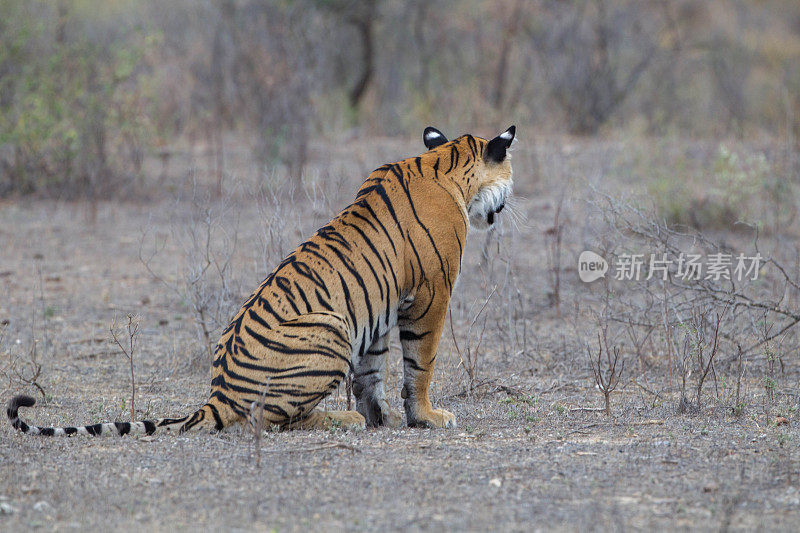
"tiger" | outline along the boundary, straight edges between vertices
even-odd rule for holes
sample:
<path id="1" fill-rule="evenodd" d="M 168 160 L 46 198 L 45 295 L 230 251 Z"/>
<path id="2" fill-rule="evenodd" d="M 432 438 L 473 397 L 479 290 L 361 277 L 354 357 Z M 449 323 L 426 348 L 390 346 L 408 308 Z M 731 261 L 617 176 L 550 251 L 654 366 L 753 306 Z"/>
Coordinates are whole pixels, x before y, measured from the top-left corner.
<path id="1" fill-rule="evenodd" d="M 485 229 L 494 225 L 512 192 L 513 178 L 509 150 L 517 132 L 514 125 L 490 140 L 468 134 L 449 140 L 434 126 L 423 131 L 424 154 L 379 167 L 371 173 L 357 191 L 353 202 L 289 254 L 246 300 L 222 334 L 214 350 L 210 397 L 202 407 L 185 417 L 127 422 L 100 423 L 78 427 L 37 427 L 21 420 L 18 409 L 35 405 L 33 397 L 15 396 L 6 407 L 11 426 L 23 433 L 43 436 L 152 434 L 161 431 L 221 430 L 236 423 L 291 429 L 361 428 L 381 426 L 402 427 L 403 415 L 393 410 L 387 401 L 385 379 L 390 333 L 397 326 L 402 350 L 403 380 L 401 392 L 408 427 L 456 428 L 455 414 L 432 405 L 429 394 L 438 348 L 454 285 L 461 269 L 465 240 L 470 228 Z M 317 406 L 351 373 L 356 410 L 324 411 Z"/>

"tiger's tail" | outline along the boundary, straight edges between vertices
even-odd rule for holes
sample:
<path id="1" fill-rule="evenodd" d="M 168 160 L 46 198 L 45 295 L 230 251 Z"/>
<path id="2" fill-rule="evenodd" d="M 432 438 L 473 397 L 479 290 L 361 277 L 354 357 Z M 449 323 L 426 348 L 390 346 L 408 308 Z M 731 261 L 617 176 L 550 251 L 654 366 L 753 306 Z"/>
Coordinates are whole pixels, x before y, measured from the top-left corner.
<path id="1" fill-rule="evenodd" d="M 67 436 L 78 435 L 101 436 L 112 435 L 121 436 L 129 434 L 134 435 L 144 434 L 151 435 L 159 431 L 175 431 L 179 433 L 193 429 L 213 429 L 220 430 L 226 425 L 220 416 L 218 407 L 214 403 L 215 397 L 195 412 L 182 418 L 167 418 L 129 422 L 99 423 L 85 426 L 51 427 L 41 427 L 28 424 L 19 418 L 19 407 L 32 407 L 35 403 L 35 399 L 25 395 L 18 395 L 11 399 L 7 406 L 7 415 L 12 426 L 23 433 L 32 435 L 53 436 Z"/>

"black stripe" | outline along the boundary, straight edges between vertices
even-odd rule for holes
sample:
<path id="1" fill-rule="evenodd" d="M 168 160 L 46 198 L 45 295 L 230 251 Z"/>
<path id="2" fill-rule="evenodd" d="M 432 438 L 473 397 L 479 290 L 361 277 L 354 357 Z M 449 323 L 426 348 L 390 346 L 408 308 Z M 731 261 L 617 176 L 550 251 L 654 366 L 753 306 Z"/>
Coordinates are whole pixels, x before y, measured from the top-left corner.
<path id="1" fill-rule="evenodd" d="M 284 321 L 284 318 L 277 313 L 272 307 L 271 303 L 267 299 L 260 295 L 258 296 L 257 302 L 262 309 L 274 316 L 279 323 Z M 237 330 L 237 335 L 239 332 Z"/>
<path id="2" fill-rule="evenodd" d="M 384 302 L 384 292 L 383 285 L 377 273 L 372 265 L 372 262 L 362 253 L 361 255 L 372 274 L 380 293 L 379 296 L 380 298 L 379 303 Z M 388 295 L 385 296 L 388 298 Z"/>
<path id="3" fill-rule="evenodd" d="M 451 151 L 450 156 L 451 158 L 449 167 L 445 173 L 449 173 L 457 167 L 458 162 L 459 158 L 459 153 L 458 148 L 455 144 L 451 146 Z"/>
<path id="4" fill-rule="evenodd" d="M 396 257 L 397 251 L 394 241 L 386 228 L 371 206 L 366 202 L 362 200 L 358 205 L 367 209 L 368 212 L 378 224 L 386 236 L 388 241 L 392 248 Z"/>
<path id="5" fill-rule="evenodd" d="M 395 223 L 399 228 L 400 223 L 396 214 L 393 206 L 386 192 L 385 188 L 382 184 L 376 191 L 382 200 L 385 204 Z M 397 171 L 393 165 L 392 169 L 396 175 L 400 176 L 400 180 L 402 184 L 402 175 L 398 169 Z"/>
<path id="6" fill-rule="evenodd" d="M 131 428 L 131 424 L 127 422 L 115 422 L 114 424 L 116 428 L 119 435 L 122 436 L 126 435 L 126 434 L 130 433 Z"/>
<path id="7" fill-rule="evenodd" d="M 389 350 L 388 346 L 387 348 L 377 349 L 379 350 L 373 350 L 371 349 L 366 352 L 370 355 L 381 355 L 387 353 Z"/>
<path id="8" fill-rule="evenodd" d="M 423 338 L 431 332 L 428 331 L 418 334 L 409 330 L 400 330 L 399 336 L 401 341 L 403 340 L 410 341 L 419 340 Z"/>
<path id="9" fill-rule="evenodd" d="M 357 328 L 358 324 L 354 309 L 353 309 L 351 301 L 350 293 L 346 283 L 341 273 L 337 272 L 339 278 L 341 283 L 348 314 L 351 320 L 351 327 Z"/>
<path id="10" fill-rule="evenodd" d="M 341 371 L 335 370 L 306 370 L 304 371 L 298 372 L 288 375 L 281 377 L 287 379 L 291 378 L 310 377 L 338 377 L 342 378 L 345 377 L 345 373 Z"/>
<path id="11" fill-rule="evenodd" d="M 467 142 L 469 145 L 473 156 L 476 157 L 480 154 L 477 152 L 479 152 L 477 144 L 473 136 L 468 134 L 466 137 Z"/>
<path id="12" fill-rule="evenodd" d="M 207 404 L 210 409 L 215 420 L 215 428 L 218 432 L 224 428 L 224 425 L 217 409 L 214 405 L 209 403 Z"/>
<path id="13" fill-rule="evenodd" d="M 414 370 L 417 371 L 424 371 L 424 370 L 417 362 L 417 361 L 409 357 L 403 357 L 404 362 Z"/>
<path id="14" fill-rule="evenodd" d="M 88 434 L 92 436 L 98 436 L 102 434 L 102 424 L 95 424 L 93 425 L 89 425 L 85 426 L 85 428 Z"/>
<path id="15" fill-rule="evenodd" d="M 288 355 L 321 355 L 332 358 L 341 358 L 342 355 L 327 347 L 320 345 L 315 345 L 308 349 L 294 348 L 287 346 L 283 343 L 265 337 L 252 330 L 249 326 L 245 326 L 245 331 L 256 341 L 267 349 L 280 353 Z"/>
<path id="16" fill-rule="evenodd" d="M 419 321 L 421 319 L 427 314 L 431 307 L 435 299 L 435 291 L 436 293 L 435 287 L 431 287 L 431 294 L 428 299 L 428 303 L 426 308 L 417 316 L 412 318 L 413 317 L 407 317 L 413 322 Z"/>
<path id="17" fill-rule="evenodd" d="M 312 269 L 304 262 L 298 260 L 292 261 L 292 266 L 298 274 L 309 279 L 313 283 L 324 291 L 329 298 L 331 294 L 328 292 L 324 281 L 319 274 L 319 273 Z"/>
<path id="18" fill-rule="evenodd" d="M 425 224 L 421 220 L 416 210 L 414 202 L 411 196 L 410 185 L 404 185 L 402 188 L 406 194 L 414 217 L 420 227 L 425 231 L 431 246 L 439 261 L 441 270 L 444 276 L 445 282 L 450 290 L 452 289 L 452 281 L 450 278 L 450 273 L 446 271 L 443 259 L 429 230 Z"/>
<path id="19" fill-rule="evenodd" d="M 295 281 L 294 284 L 298 294 L 304 303 L 306 307 L 306 311 L 309 313 L 312 312 L 312 308 L 307 298 L 305 293 L 299 284 Z"/>
<path id="20" fill-rule="evenodd" d="M 385 268 L 383 261 L 378 251 L 372 242 L 369 238 L 358 226 L 351 224 L 347 222 L 342 223 L 356 230 L 377 258 L 383 268 Z"/>
<path id="21" fill-rule="evenodd" d="M 320 290 L 315 289 L 315 295 L 319 304 L 326 310 L 332 312 L 334 311 L 333 307 L 325 300 L 323 296 L 319 291 Z"/>
<path id="22" fill-rule="evenodd" d="M 304 368 L 302 365 L 283 368 L 270 367 L 263 365 L 254 364 L 245 362 L 238 359 L 232 354 L 229 357 L 223 358 L 219 365 L 226 375 L 234 372 L 228 366 L 228 358 L 238 367 L 246 369 L 275 374 L 279 374 L 285 372 L 292 371 L 300 368 Z M 212 381 L 212 386 L 216 385 L 216 381 L 220 379 L 224 382 L 224 377 L 222 375 L 215 377 Z M 263 384 L 261 381 L 255 380 L 251 380 L 255 384 Z M 251 378 L 240 377 L 239 379 L 247 380 Z M 220 387 L 225 383 L 221 383 Z"/>
<path id="23" fill-rule="evenodd" d="M 273 328 L 257 313 L 256 313 L 252 308 L 248 310 L 248 317 L 255 322 L 264 328 L 269 330 Z M 232 350 L 227 350 L 230 351 Z"/>
<path id="24" fill-rule="evenodd" d="M 189 419 L 189 415 L 185 417 L 179 418 L 165 418 L 160 421 L 157 425 L 160 427 L 184 422 Z"/>
<path id="25" fill-rule="evenodd" d="M 156 426 L 153 421 L 146 420 L 142 422 L 145 428 L 145 431 L 147 435 L 152 435 L 156 430 Z"/>
<path id="26" fill-rule="evenodd" d="M 384 257 L 386 260 L 388 269 L 392 277 L 395 290 L 395 294 L 399 294 L 400 292 L 398 281 L 397 277 L 395 273 L 394 266 L 384 251 Z"/>
<path id="27" fill-rule="evenodd" d="M 40 428 L 40 434 L 44 436 L 54 436 L 55 434 L 55 429 L 52 427 L 46 427 L 44 428 Z"/>
<path id="28" fill-rule="evenodd" d="M 358 271 L 351 259 L 339 251 L 339 250 L 331 246 L 331 249 L 339 259 L 354 279 L 363 292 L 364 294 L 364 302 L 366 306 L 368 314 L 368 320 L 369 328 L 372 328 L 374 317 L 369 291 L 364 280 Z M 354 318 L 353 326 L 357 325 Z"/>
<path id="29" fill-rule="evenodd" d="M 409 233 L 407 231 L 406 237 L 406 241 L 413 252 L 419 266 L 420 272 L 420 277 L 423 278 L 424 270 L 419 253 L 416 246 Z M 414 269 L 413 263 L 408 262 L 412 270 L 412 285 L 416 287 L 416 273 Z"/>
<path id="30" fill-rule="evenodd" d="M 78 431 L 79 430 L 75 427 L 65 427 L 64 430 L 65 434 L 69 436 L 76 434 Z"/>

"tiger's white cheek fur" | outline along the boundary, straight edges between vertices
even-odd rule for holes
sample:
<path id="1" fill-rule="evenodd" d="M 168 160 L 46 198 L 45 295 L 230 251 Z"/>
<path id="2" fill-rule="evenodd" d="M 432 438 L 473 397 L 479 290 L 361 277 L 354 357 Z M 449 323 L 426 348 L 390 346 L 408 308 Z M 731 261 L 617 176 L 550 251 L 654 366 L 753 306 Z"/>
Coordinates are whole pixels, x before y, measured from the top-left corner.
<path id="1" fill-rule="evenodd" d="M 481 188 L 473 198 L 468 207 L 469 220 L 471 226 L 477 229 L 486 229 L 492 226 L 496 220 L 496 214 L 501 210 L 512 190 L 512 181 L 509 179 Z"/>

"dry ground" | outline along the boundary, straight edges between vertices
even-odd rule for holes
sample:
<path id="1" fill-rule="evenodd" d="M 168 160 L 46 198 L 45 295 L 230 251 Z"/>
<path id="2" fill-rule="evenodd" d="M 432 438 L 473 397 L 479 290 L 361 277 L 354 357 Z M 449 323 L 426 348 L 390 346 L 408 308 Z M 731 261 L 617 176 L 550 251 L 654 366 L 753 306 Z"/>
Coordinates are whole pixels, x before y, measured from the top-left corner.
<path id="1" fill-rule="evenodd" d="M 524 147 L 514 157 L 520 199 L 515 210 L 528 218 L 515 229 L 506 220 L 501 236 L 485 245 L 486 235 L 472 235 L 453 305 L 453 328 L 443 338 L 432 395 L 436 404 L 457 414 L 458 430 L 374 429 L 361 432 L 267 432 L 257 453 L 252 435 L 240 427 L 218 435 L 51 439 L 22 436 L 0 423 L 0 530 L 97 528 L 101 530 L 310 530 L 518 530 L 737 529 L 796 530 L 800 524 L 799 455 L 796 423 L 798 363 L 796 354 L 786 359 L 775 400 L 766 404 L 755 370 L 744 379 L 746 404 L 737 417 L 710 383 L 705 408 L 699 415 L 676 414 L 676 382 L 656 351 L 637 367 L 627 353 L 629 373 L 612 401 L 615 418 L 587 409 L 602 405 L 585 358 L 578 330 L 586 328 L 584 308 L 593 302 L 593 289 L 578 282 L 573 263 L 583 248 L 587 183 L 601 188 L 626 187 L 648 173 L 641 154 L 693 153 L 696 147 L 555 141 Z M 180 176 L 189 166 L 175 163 L 175 187 L 149 201 L 98 203 L 94 222 L 88 205 L 40 201 L 7 201 L 0 206 L 0 362 L 3 404 L 17 392 L 37 393 L 39 403 L 23 417 L 40 424 L 74 424 L 127 419 L 130 393 L 126 360 L 110 341 L 109 323 L 133 312 L 142 322 L 136 359 L 137 417 L 180 415 L 202 404 L 208 389 L 207 361 L 184 274 L 198 254 L 186 228 L 203 228 L 198 199 Z M 416 144 L 382 142 L 361 153 L 316 147 L 317 168 L 333 168 L 330 174 L 314 170 L 289 202 L 285 189 L 275 197 L 255 194 L 256 180 L 269 191 L 276 176 L 243 170 L 225 207 L 205 219 L 228 233 L 215 233 L 211 248 L 223 251 L 235 230 L 237 243 L 227 277 L 235 300 L 241 301 L 285 252 L 342 206 L 370 167 L 420 151 Z M 566 190 L 565 215 L 571 229 L 565 235 L 560 314 L 554 309 L 547 273 L 546 238 L 561 190 Z M 34 345 L 43 370 L 37 380 L 46 398 L 23 380 L 31 378 L 30 351 Z M 393 344 L 390 389 L 399 409 L 399 351 Z M 138 256 L 153 243 L 162 243 L 150 265 L 168 284 L 153 278 Z M 462 363 L 468 348 L 479 356 L 473 380 Z M 347 396 L 342 390 L 326 404 L 344 406 Z M 774 426 L 774 414 L 787 415 L 793 425 Z M 210 279 L 203 291 L 221 291 L 218 280 Z M 492 258 L 480 260 L 484 247 Z"/>

